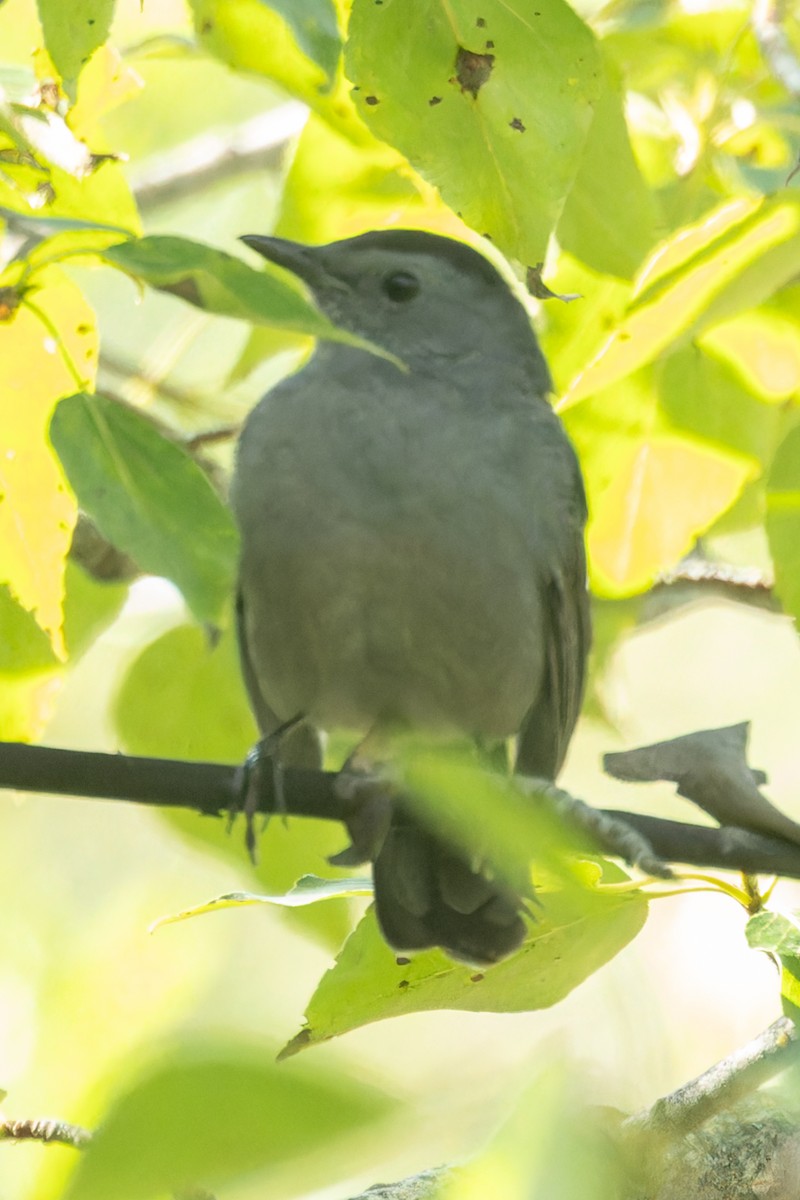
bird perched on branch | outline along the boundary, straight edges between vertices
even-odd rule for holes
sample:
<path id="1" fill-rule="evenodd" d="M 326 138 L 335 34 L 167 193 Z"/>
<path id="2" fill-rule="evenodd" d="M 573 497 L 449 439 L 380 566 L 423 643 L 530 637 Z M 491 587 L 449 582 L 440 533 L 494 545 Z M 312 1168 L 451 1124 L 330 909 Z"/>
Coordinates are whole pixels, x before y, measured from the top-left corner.
<path id="1" fill-rule="evenodd" d="M 483 744 L 517 738 L 516 771 L 553 779 L 560 768 L 579 712 L 590 636 L 583 534 L 586 512 L 581 476 L 574 452 L 547 399 L 552 382 L 525 308 L 509 283 L 487 258 L 462 242 L 416 230 L 387 230 L 315 247 L 270 237 L 246 236 L 246 244 L 305 282 L 318 306 L 334 323 L 390 352 L 386 359 L 354 345 L 322 340 L 305 367 L 270 391 L 249 415 L 240 437 L 231 496 L 241 536 L 239 607 L 242 663 L 251 701 L 263 735 L 291 724 L 277 751 L 283 762 L 319 764 L 317 729 L 340 728 L 368 733 L 393 727 L 459 732 Z M 524 897 L 481 864 L 481 829 L 474 830 L 475 855 L 457 850 L 408 813 L 396 812 L 373 854 L 377 914 L 387 942 L 400 951 L 439 945 L 457 959 L 488 964 L 515 950 L 524 936 Z"/>

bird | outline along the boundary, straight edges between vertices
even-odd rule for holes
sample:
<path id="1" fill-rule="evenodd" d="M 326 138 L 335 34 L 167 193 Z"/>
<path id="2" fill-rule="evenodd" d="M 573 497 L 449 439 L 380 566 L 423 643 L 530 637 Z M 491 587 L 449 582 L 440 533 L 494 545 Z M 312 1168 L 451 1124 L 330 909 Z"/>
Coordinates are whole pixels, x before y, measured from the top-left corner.
<path id="1" fill-rule="evenodd" d="M 229 494 L 241 541 L 237 610 L 242 672 L 262 736 L 276 738 L 281 763 L 319 766 L 320 731 L 342 729 L 366 739 L 391 728 L 459 734 L 484 747 L 516 739 L 515 771 L 554 780 L 563 762 L 581 705 L 591 635 L 584 540 L 586 501 L 578 458 L 549 399 L 554 385 L 519 291 L 483 252 L 456 238 L 422 230 L 390 228 L 316 246 L 260 234 L 243 236 L 246 245 L 305 284 L 318 308 L 341 329 L 382 349 L 383 357 L 344 341 L 320 340 L 306 365 L 271 389 L 248 414 L 239 437 Z M 403 808 L 397 808 L 373 851 L 376 914 L 386 942 L 400 954 L 438 946 L 454 960 L 489 965 L 516 951 L 526 935 L 524 890 L 498 878 L 480 857 L 481 830 L 475 829 L 475 854 L 468 856 Z"/>

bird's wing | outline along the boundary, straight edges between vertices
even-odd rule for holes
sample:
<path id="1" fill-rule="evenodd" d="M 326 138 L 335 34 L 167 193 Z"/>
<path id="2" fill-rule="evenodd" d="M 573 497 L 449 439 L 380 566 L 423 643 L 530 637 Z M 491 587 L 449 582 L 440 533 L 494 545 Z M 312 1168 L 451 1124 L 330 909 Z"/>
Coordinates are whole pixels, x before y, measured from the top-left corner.
<path id="1" fill-rule="evenodd" d="M 539 692 L 527 714 L 519 733 L 515 769 L 523 774 L 554 779 L 561 767 L 582 703 L 587 657 L 591 643 L 589 601 L 586 583 L 586 566 L 581 525 L 576 523 L 564 555 L 552 567 L 542 583 L 544 624 L 542 633 L 547 649 L 545 675 Z"/>
<path id="2" fill-rule="evenodd" d="M 249 651 L 247 636 L 244 599 L 241 590 L 237 593 L 236 606 L 236 624 L 241 670 L 250 704 L 262 736 L 266 736 L 278 729 L 284 722 L 273 711 L 263 697 Z M 307 722 L 301 721 L 281 736 L 279 754 L 280 761 L 285 766 L 300 766 L 321 769 L 323 756 L 320 736 L 316 728 Z"/>

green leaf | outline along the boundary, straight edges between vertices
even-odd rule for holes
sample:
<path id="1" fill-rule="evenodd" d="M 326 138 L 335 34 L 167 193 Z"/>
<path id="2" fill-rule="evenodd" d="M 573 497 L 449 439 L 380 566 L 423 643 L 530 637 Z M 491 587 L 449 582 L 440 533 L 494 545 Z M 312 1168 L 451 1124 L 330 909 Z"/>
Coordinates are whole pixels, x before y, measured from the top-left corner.
<path id="1" fill-rule="evenodd" d="M 677 430 L 666 420 L 661 387 L 680 383 L 680 370 L 674 376 L 652 369 L 640 371 L 598 394 L 582 400 L 563 412 L 565 426 L 579 453 L 587 489 L 590 517 L 587 532 L 592 587 L 601 595 L 618 597 L 646 589 L 660 572 L 674 565 L 691 547 L 697 536 L 711 526 L 736 500 L 747 482 L 760 472 L 757 460 L 734 447 L 703 440 L 692 433 Z M 685 420 L 691 426 L 691 413 Z"/>
<path id="2" fill-rule="evenodd" d="M 753 948 L 763 950 L 778 957 L 781 963 L 781 997 L 784 1012 L 796 1022 L 800 1022 L 800 923 L 797 913 L 788 914 L 771 911 L 763 911 L 752 916 L 745 927 L 748 944 Z"/>
<path id="3" fill-rule="evenodd" d="M 777 405 L 766 403 L 747 386 L 743 378 L 726 360 L 706 351 L 703 345 L 693 343 L 668 356 L 658 375 L 659 405 L 663 414 L 671 423 L 689 434 L 751 458 L 763 465 L 768 464 L 786 428 L 786 415 Z"/>
<path id="4" fill-rule="evenodd" d="M 656 211 L 652 193 L 643 178 L 632 152 L 624 115 L 621 88 L 607 59 L 604 66 L 604 85 L 596 104 L 593 122 L 584 148 L 579 170 L 568 196 L 555 233 L 561 246 L 597 271 L 627 279 L 635 273 L 653 243 Z"/>
<path id="5" fill-rule="evenodd" d="M 303 1168 L 304 1157 L 334 1152 L 341 1137 L 377 1122 L 391 1110 L 390 1102 L 379 1092 L 337 1072 L 336 1076 L 279 1067 L 260 1044 L 206 1040 L 177 1047 L 115 1100 L 82 1156 L 63 1196 L 67 1200 L 148 1200 L 192 1186 L 217 1188 L 250 1172 L 291 1163 L 308 1184 L 313 1182 L 313 1165 Z"/>
<path id="6" fill-rule="evenodd" d="M 0 675 L 24 675 L 55 667 L 57 663 L 50 641 L 33 616 L 13 599 L 7 587 L 0 585 Z"/>
<path id="7" fill-rule="evenodd" d="M 800 196 L 788 192 L 762 200 L 735 200 L 719 207 L 693 227 L 682 228 L 654 251 L 640 273 L 627 312 L 586 367 L 575 376 L 564 398 L 565 407 L 608 387 L 663 353 L 723 320 L 760 303 L 800 272 Z"/>
<path id="8" fill-rule="evenodd" d="M 312 113 L 297 141 L 282 191 L 280 214 L 276 227 L 276 233 L 294 240 L 319 244 L 389 225 L 417 225 L 437 211 L 429 195 L 422 197 L 419 177 L 411 173 L 406 159 L 391 147 L 371 136 L 366 130 L 357 142 Z M 461 224 L 441 205 L 456 227 Z"/>
<path id="9" fill-rule="evenodd" d="M 0 586 L 0 739 L 8 741 L 27 741 L 36 739 L 53 710 L 53 679 L 59 675 L 61 666 L 56 658 L 49 640 L 31 614 L 17 604 L 6 587 Z"/>
<path id="10" fill-rule="evenodd" d="M 700 345 L 736 370 L 745 386 L 762 400 L 780 406 L 800 392 L 800 305 L 791 316 L 766 306 L 755 311 L 749 311 L 715 326 L 701 337 Z M 787 288 L 780 295 L 791 302 L 790 294 L 793 289 Z M 800 288 L 795 288 L 794 305 L 800 300 Z"/>
<path id="11" fill-rule="evenodd" d="M 194 917 L 222 910 L 264 904 L 287 908 L 300 908 L 331 899 L 352 898 L 358 896 L 371 896 L 374 890 L 371 878 L 351 878 L 332 880 L 309 875 L 303 877 L 287 892 L 282 894 L 266 895 L 248 892 L 227 893 L 202 904 L 156 919 L 149 927 L 150 933 L 168 924 L 178 923 Z"/>
<path id="12" fill-rule="evenodd" d="M 556 293 L 576 295 L 575 301 L 568 304 L 552 301 L 543 306 L 539 324 L 542 346 L 552 371 L 557 394 L 562 394 L 571 379 L 595 353 L 608 331 L 617 325 L 625 311 L 631 294 L 631 284 L 616 277 L 601 275 L 565 252 L 559 256 L 554 274 L 548 273 L 547 283 Z"/>
<path id="13" fill-rule="evenodd" d="M 770 549 L 775 568 L 776 589 L 785 610 L 800 623 L 800 427 L 795 427 L 787 436 L 777 451 L 767 481 L 767 503 L 766 526 Z"/>
<path id="14" fill-rule="evenodd" d="M 201 469 L 181 447 L 165 438 L 152 423 L 139 414 L 105 398 L 78 393 L 59 403 L 50 425 L 50 437 L 79 502 L 109 542 L 131 557 L 142 571 L 171 579 L 186 597 L 186 602 L 200 621 L 218 622 L 233 589 L 238 541 L 232 517 Z"/>
<path id="15" fill-rule="evenodd" d="M 751 917 L 746 925 L 746 938 L 750 948 L 759 949 L 781 955 L 791 955 L 800 956 L 800 921 L 797 914 L 788 914 L 772 911 L 763 911 Z"/>
<path id="16" fill-rule="evenodd" d="M 642 928 L 648 907 L 641 893 L 613 894 L 563 891 L 542 894 L 527 938 L 519 952 L 499 964 L 480 971 L 452 961 L 439 951 L 430 951 L 399 960 L 382 937 L 371 909 L 345 944 L 334 965 L 321 980 L 307 1007 L 305 1028 L 282 1051 L 284 1056 L 374 1021 L 425 1010 L 444 1009 L 503 1012 L 536 1010 L 554 1005 L 623 948 Z"/>
<path id="17" fill-rule="evenodd" d="M 237 71 L 249 72 L 276 82 L 291 95 L 297 97 L 337 128 L 358 140 L 363 128 L 357 118 L 341 79 L 331 85 L 339 57 L 338 32 L 330 0 L 279 0 L 278 4 L 252 0 L 188 0 L 198 38 L 205 50 Z"/>
<path id="18" fill-rule="evenodd" d="M 278 355 L 292 354 L 299 358 L 302 351 L 307 348 L 310 344 L 305 336 L 267 326 L 253 326 L 241 352 L 228 377 L 228 385 L 233 385 L 247 378 L 267 362 L 276 359 Z"/>
<path id="19" fill-rule="evenodd" d="M 117 614 L 127 594 L 127 586 L 96 582 L 72 562 L 68 561 L 65 574 L 64 625 L 65 641 L 70 661 L 74 662 L 92 643 L 99 632 L 108 626 Z M 60 666 L 50 642 L 31 614 L 14 602 L 7 588 L 0 586 L 0 675 L 23 675 Z"/>
<path id="20" fill-rule="evenodd" d="M 122 743 L 130 753 L 205 761 L 240 762 L 256 739 L 257 730 L 246 699 L 239 669 L 236 641 L 233 631 L 227 628 L 211 645 L 203 630 L 194 625 L 181 625 L 164 633 L 143 649 L 131 666 L 117 694 L 113 717 Z M 189 816 L 191 824 L 203 829 L 214 828 L 223 822 L 201 821 Z"/>
<path id="21" fill-rule="evenodd" d="M 434 0 L 426 4 L 410 4 L 405 0 L 354 0 L 346 52 L 346 72 L 358 90 L 354 94 L 359 112 L 371 131 L 401 151 L 472 228 L 491 237 L 506 254 L 532 266 L 543 258 L 546 244 L 574 181 L 601 87 L 601 65 L 597 45 L 590 30 L 563 0 L 510 0 L 488 4 L 478 0 Z"/>
<path id="22" fill-rule="evenodd" d="M 331 77 L 335 74 L 341 51 L 341 40 L 336 9 L 331 0 L 268 0 L 262 0 L 269 9 L 279 13 L 291 28 L 299 47 Z"/>
<path id="23" fill-rule="evenodd" d="M 29 741 L 40 737 L 57 701 L 59 689 L 57 683 L 65 668 L 53 651 L 52 645 L 31 614 L 14 601 L 6 587 L 0 587 L 0 740 Z M 67 561 L 65 576 L 64 619 L 64 638 L 70 665 L 74 663 L 116 616 L 127 594 L 127 587 L 96 583 L 72 562 Z"/>
<path id="24" fill-rule="evenodd" d="M 110 28 L 116 0 L 71 0 L 67 5 L 60 0 L 36 0 L 47 50 L 62 80 L 66 93 L 74 100 L 78 75 L 95 50 L 106 41 Z"/>
<path id="25" fill-rule="evenodd" d="M 226 628 L 212 646 L 200 628 L 186 625 L 171 629 L 147 646 L 132 664 L 117 695 L 113 716 L 121 744 L 129 753 L 240 763 L 258 736 L 242 683 L 234 630 Z M 242 870 L 249 871 L 262 890 L 276 893 L 290 888 L 301 875 L 328 870 L 327 858 L 345 846 L 346 834 L 334 821 L 299 819 L 271 820 L 259 839 L 259 862 L 255 866 L 247 860 L 241 822 L 228 829 L 226 821 L 200 818 L 196 813 L 168 810 L 160 815 L 187 840 Z M 353 924 L 347 905 L 314 905 L 292 914 L 291 925 L 320 937 L 331 950 L 339 946 Z"/>
<path id="26" fill-rule="evenodd" d="M 123 242 L 104 251 L 103 259 L 153 288 L 174 294 L 201 309 L 219 315 L 287 329 L 372 350 L 384 357 L 390 357 L 364 340 L 336 327 L 306 299 L 299 283 L 286 272 L 275 273 L 253 269 L 243 261 L 215 248 L 183 238 L 171 236 L 154 236 Z"/>
<path id="27" fill-rule="evenodd" d="M 116 243 L 120 235 L 127 232 L 119 227 L 104 227 L 65 218 L 44 218 L 40 221 L 25 222 L 23 218 L 18 224 L 23 227 L 28 223 L 32 233 L 37 233 L 43 238 L 27 253 L 26 260 L 32 269 L 39 270 L 46 264 L 84 257 L 97 261 L 110 245 Z"/>

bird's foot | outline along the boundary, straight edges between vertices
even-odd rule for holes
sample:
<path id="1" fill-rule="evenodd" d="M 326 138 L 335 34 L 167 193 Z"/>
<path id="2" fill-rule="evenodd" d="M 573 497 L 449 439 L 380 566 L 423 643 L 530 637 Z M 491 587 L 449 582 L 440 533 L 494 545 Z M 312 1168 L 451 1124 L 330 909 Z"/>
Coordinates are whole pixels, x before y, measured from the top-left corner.
<path id="1" fill-rule="evenodd" d="M 388 775 L 372 771 L 366 772 L 355 769 L 349 761 L 337 777 L 334 786 L 337 796 L 353 805 L 353 811 L 345 823 L 352 843 L 328 860 L 332 865 L 343 867 L 355 866 L 375 859 L 382 846 L 388 832 L 393 806 L 397 793 L 396 786 Z"/>
<path id="2" fill-rule="evenodd" d="M 655 854 L 648 840 L 624 820 L 594 808 L 547 780 L 520 777 L 521 784 L 533 794 L 546 800 L 556 812 L 587 833 L 603 852 L 622 859 L 647 874 L 659 878 L 673 878 L 673 873 L 669 864 Z"/>
<path id="3" fill-rule="evenodd" d="M 270 811 L 265 811 L 261 831 L 262 835 L 273 812 L 279 814 L 286 820 L 286 806 L 283 767 L 279 757 L 282 739 L 304 719 L 301 714 L 282 724 L 255 744 L 248 753 L 243 764 L 238 768 L 235 789 L 235 797 L 230 809 L 228 826 L 229 830 L 236 816 L 241 812 L 245 819 L 245 844 L 252 863 L 257 863 L 257 841 L 255 818 L 262 809 L 265 799 L 271 797 L 272 807 Z M 271 789 L 265 790 L 264 770 L 271 771 Z"/>

